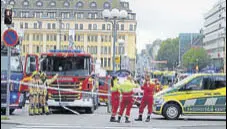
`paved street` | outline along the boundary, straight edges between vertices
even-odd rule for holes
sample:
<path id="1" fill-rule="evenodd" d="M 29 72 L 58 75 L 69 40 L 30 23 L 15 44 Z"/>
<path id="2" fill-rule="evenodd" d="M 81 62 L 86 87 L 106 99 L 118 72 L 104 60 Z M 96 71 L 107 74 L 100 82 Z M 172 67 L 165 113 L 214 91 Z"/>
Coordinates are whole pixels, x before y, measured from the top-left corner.
<path id="1" fill-rule="evenodd" d="M 81 129 L 79 128 L 88 129 L 135 129 L 133 128 L 140 129 L 195 129 L 225 129 L 226 121 L 226 117 L 203 117 L 205 116 L 197 117 L 188 116 L 183 117 L 179 120 L 175 121 L 169 121 L 165 120 L 160 116 L 152 115 L 153 119 L 150 123 L 142 122 L 137 122 L 133 121 L 129 124 L 124 123 L 124 118 L 121 123 L 110 123 L 109 120 L 110 115 L 106 113 L 106 107 L 101 107 L 93 114 L 84 114 L 76 115 L 69 113 L 59 114 L 59 113 L 46 116 L 28 116 L 25 109 L 21 110 L 17 110 L 14 115 L 10 116 L 10 120 L 0 122 L 3 129 L 31 129 L 29 128 L 40 129 Z M 138 109 L 133 107 L 131 119 L 136 118 Z M 5 124 L 10 123 L 12 124 Z"/>

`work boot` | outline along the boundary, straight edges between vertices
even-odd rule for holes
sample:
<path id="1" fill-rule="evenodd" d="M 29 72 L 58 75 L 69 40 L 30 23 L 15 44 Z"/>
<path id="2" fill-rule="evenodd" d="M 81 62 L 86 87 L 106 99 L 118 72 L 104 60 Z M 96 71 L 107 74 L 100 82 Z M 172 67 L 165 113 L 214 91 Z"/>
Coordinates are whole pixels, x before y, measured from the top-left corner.
<path id="1" fill-rule="evenodd" d="M 138 119 L 135 119 L 135 121 L 142 121 L 142 115 L 139 115 Z"/>
<path id="2" fill-rule="evenodd" d="M 148 115 L 146 121 L 144 122 L 150 122 L 150 115 Z"/>
<path id="3" fill-rule="evenodd" d="M 33 116 L 34 114 L 34 109 L 31 107 L 29 107 L 29 116 Z"/>
<path id="4" fill-rule="evenodd" d="M 118 121 L 116 122 L 120 123 L 121 121 L 121 116 L 118 116 Z"/>
<path id="5" fill-rule="evenodd" d="M 130 122 L 128 117 L 125 117 L 126 121 L 125 119 L 125 123 L 131 123 L 131 120 Z"/>
<path id="6" fill-rule="evenodd" d="M 117 122 L 115 118 L 116 117 L 111 117 L 110 120 L 110 122 Z"/>

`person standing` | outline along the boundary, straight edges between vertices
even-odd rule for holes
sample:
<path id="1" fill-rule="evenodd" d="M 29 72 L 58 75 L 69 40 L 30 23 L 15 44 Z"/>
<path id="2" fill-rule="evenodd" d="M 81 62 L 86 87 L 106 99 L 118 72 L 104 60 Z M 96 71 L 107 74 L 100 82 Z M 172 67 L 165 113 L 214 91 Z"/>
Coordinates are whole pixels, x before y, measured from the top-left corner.
<path id="1" fill-rule="evenodd" d="M 126 112 L 125 123 L 130 123 L 129 119 L 132 106 L 133 106 L 133 88 L 138 88 L 138 86 L 134 84 L 130 75 L 126 78 L 128 79 L 124 81 L 120 86 L 120 91 L 122 94 L 122 100 L 120 104 L 120 110 L 118 116 L 119 114 L 118 119 L 118 121 L 116 121 L 120 123 L 122 115 L 123 115 L 125 109 L 126 107 Z"/>
<path id="2" fill-rule="evenodd" d="M 141 104 L 139 108 L 139 115 L 138 119 L 135 119 L 135 121 L 142 121 L 142 118 L 145 107 L 148 106 L 148 115 L 146 121 L 147 122 L 149 122 L 151 118 L 152 111 L 153 101 L 153 96 L 156 89 L 156 87 L 154 83 L 151 83 L 150 78 L 150 77 L 148 74 L 145 79 L 145 83 L 144 84 L 141 88 L 143 91 L 144 89 L 144 94 L 142 99 Z"/>
<path id="3" fill-rule="evenodd" d="M 44 72 L 40 72 L 40 76 L 43 84 L 44 84 L 44 88 L 41 89 L 43 94 L 42 98 L 41 96 L 41 100 L 40 104 L 41 102 L 41 107 L 43 111 L 46 115 L 50 114 L 50 113 L 47 101 L 48 101 L 48 91 L 47 87 L 55 81 L 57 80 L 58 76 L 58 74 L 53 77 L 54 78 L 48 79 L 47 78 L 47 77 L 45 73 Z"/>
<path id="4" fill-rule="evenodd" d="M 110 122 L 117 122 L 115 118 L 119 107 L 120 99 L 120 94 L 119 89 L 118 78 L 116 76 L 112 76 L 114 77 L 111 79 L 111 96 L 112 110 L 112 114 L 110 120 Z"/>

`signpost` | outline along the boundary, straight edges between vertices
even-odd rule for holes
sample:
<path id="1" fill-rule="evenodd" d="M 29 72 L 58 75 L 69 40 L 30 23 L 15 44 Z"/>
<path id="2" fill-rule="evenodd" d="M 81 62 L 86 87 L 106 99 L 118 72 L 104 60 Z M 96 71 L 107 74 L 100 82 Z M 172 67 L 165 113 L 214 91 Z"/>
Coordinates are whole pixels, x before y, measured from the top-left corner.
<path id="1" fill-rule="evenodd" d="M 8 64 L 7 79 L 7 100 L 6 115 L 9 116 L 10 112 L 10 92 L 9 88 L 10 86 L 11 70 L 11 47 L 15 47 L 13 46 L 17 45 L 18 41 L 18 36 L 17 32 L 9 27 L 8 30 L 5 31 L 3 35 L 3 40 L 4 44 L 8 47 Z"/>

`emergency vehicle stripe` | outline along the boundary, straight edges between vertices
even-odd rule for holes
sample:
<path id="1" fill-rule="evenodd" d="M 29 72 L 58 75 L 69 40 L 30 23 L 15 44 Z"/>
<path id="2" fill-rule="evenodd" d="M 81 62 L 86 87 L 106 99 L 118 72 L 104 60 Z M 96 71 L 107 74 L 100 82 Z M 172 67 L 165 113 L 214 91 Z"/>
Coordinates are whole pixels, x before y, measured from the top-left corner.
<path id="1" fill-rule="evenodd" d="M 217 98 L 208 98 L 206 101 L 205 105 L 211 106 L 216 104 Z"/>
<path id="2" fill-rule="evenodd" d="M 184 104 L 184 107 L 190 106 L 194 106 L 196 102 L 196 99 L 191 99 L 193 100 L 186 100 Z"/>
<path id="3" fill-rule="evenodd" d="M 196 103 L 194 104 L 197 106 L 204 105 L 207 99 L 205 98 L 201 98 L 203 99 L 197 99 Z"/>
<path id="4" fill-rule="evenodd" d="M 218 100 L 217 100 L 215 105 L 221 105 L 226 103 L 226 98 L 224 97 L 218 97 Z"/>

